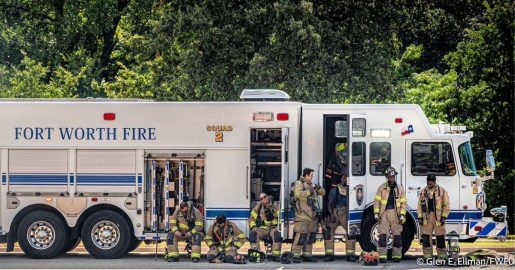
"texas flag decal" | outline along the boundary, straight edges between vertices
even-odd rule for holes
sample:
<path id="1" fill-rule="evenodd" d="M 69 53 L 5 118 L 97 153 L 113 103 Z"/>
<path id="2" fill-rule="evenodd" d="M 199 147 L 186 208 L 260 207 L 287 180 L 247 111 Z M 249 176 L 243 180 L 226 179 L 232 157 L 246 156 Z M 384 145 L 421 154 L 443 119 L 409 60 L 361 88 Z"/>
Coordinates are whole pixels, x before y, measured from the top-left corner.
<path id="1" fill-rule="evenodd" d="M 409 125 L 407 128 L 403 128 L 401 132 L 401 136 L 407 135 L 414 132 L 413 125 Z"/>

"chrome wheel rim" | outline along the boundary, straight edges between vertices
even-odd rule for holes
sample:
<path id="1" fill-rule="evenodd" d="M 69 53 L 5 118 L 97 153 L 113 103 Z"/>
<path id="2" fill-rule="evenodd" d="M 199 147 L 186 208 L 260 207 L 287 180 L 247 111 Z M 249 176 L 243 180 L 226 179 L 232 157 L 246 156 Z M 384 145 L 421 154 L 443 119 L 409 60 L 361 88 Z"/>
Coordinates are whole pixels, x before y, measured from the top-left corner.
<path id="1" fill-rule="evenodd" d="M 376 222 L 372 228 L 370 234 L 370 238 L 373 244 L 373 245 L 377 247 L 379 235 L 378 229 L 379 231 L 379 223 Z M 390 234 L 388 238 L 387 239 L 387 249 L 391 249 L 393 244 L 393 239 L 391 231 Z"/>
<path id="2" fill-rule="evenodd" d="M 117 245 L 120 239 L 120 232 L 118 226 L 114 223 L 110 221 L 104 220 L 106 221 L 101 221 L 95 224 L 91 233 L 91 238 L 93 241 L 94 245 L 100 249 L 107 250 L 112 248 Z"/>
<path id="3" fill-rule="evenodd" d="M 45 221 L 36 221 L 30 225 L 27 234 L 27 238 L 30 245 L 32 247 L 39 250 L 43 250 L 47 249 L 52 246 L 55 240 L 55 230 L 51 224 Z"/>

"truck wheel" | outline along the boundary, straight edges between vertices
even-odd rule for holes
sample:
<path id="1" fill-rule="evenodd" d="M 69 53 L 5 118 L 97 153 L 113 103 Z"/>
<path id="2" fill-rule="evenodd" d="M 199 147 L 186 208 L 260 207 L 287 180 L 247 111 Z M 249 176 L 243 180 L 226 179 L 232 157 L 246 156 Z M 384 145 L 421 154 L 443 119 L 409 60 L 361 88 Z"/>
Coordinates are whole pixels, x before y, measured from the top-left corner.
<path id="1" fill-rule="evenodd" d="M 101 259 L 109 259 L 118 258 L 125 255 L 128 251 L 132 237 L 130 233 L 129 225 L 125 218 L 118 213 L 110 210 L 102 210 L 91 215 L 84 224 L 81 231 L 81 237 L 86 250 L 95 257 Z"/>
<path id="2" fill-rule="evenodd" d="M 138 238 L 134 237 L 133 237 L 129 248 L 128 251 L 129 252 L 131 252 L 138 248 L 142 241 L 141 242 Z"/>
<path id="3" fill-rule="evenodd" d="M 17 233 L 17 239 L 21 248 L 25 254 L 32 258 L 41 259 L 46 259 L 55 257 L 62 253 L 68 240 L 69 234 L 68 228 L 60 218 L 56 214 L 46 211 L 36 211 L 29 214 L 20 221 Z"/>
<path id="4" fill-rule="evenodd" d="M 377 243 L 379 235 L 378 232 L 378 223 L 375 221 L 373 213 L 369 212 L 365 217 L 362 223 L 361 236 L 359 240 L 361 248 L 366 251 L 369 252 L 373 250 L 377 250 Z M 409 217 L 407 221 L 403 226 L 402 237 L 402 253 L 405 254 L 409 249 L 414 238 L 414 225 L 412 220 Z M 391 257 L 391 250 L 394 238 L 390 237 L 387 239 L 388 257 Z"/>
<path id="5" fill-rule="evenodd" d="M 82 238 L 78 237 L 74 239 L 70 239 L 67 243 L 64 249 L 63 253 L 66 253 L 73 250 L 80 244 Z"/>

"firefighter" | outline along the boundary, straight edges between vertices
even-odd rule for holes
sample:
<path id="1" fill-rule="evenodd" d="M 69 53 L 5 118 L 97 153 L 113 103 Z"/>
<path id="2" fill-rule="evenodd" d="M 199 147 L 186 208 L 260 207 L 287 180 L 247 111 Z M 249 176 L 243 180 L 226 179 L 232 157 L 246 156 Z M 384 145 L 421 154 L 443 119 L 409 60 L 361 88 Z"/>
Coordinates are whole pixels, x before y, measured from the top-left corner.
<path id="1" fill-rule="evenodd" d="M 335 182 L 340 183 L 343 174 L 348 174 L 347 171 L 348 166 L 347 165 L 346 150 L 347 148 L 345 143 L 341 143 L 337 144 L 336 143 L 334 156 L 331 158 L 325 171 L 325 176 L 326 180 L 331 181 L 331 183 Z"/>
<path id="2" fill-rule="evenodd" d="M 208 262 L 212 263 L 216 262 L 235 263 L 235 259 L 238 254 L 237 250 L 242 247 L 246 240 L 246 236 L 235 224 L 228 220 L 224 215 L 216 216 L 214 223 L 210 226 L 204 239 L 209 249 L 207 256 Z"/>
<path id="3" fill-rule="evenodd" d="M 381 263 L 385 263 L 387 256 L 387 240 L 391 231 L 393 235 L 393 244 L 392 257 L 394 262 L 399 263 L 402 255 L 402 242 L 401 233 L 403 228 L 402 226 L 406 221 L 406 203 L 405 192 L 402 186 L 396 182 L 396 178 L 397 172 L 392 166 L 385 170 L 385 177 L 387 178 L 387 182 L 379 186 L 377 190 L 374 202 L 374 214 L 375 220 L 379 222 L 379 226 L 378 230 L 379 236 L 377 247 Z"/>
<path id="4" fill-rule="evenodd" d="M 168 235 L 167 242 L 167 250 L 165 253 L 165 259 L 170 262 L 178 262 L 179 258 L 178 241 L 190 241 L 192 246 L 191 253 L 191 258 L 194 263 L 198 263 L 200 259 L 201 249 L 201 243 L 203 235 L 203 216 L 198 209 L 192 206 L 191 202 L 182 202 L 173 214 L 170 221 L 171 231 Z"/>
<path id="5" fill-rule="evenodd" d="M 321 214 L 317 206 L 317 196 L 325 196 L 325 190 L 318 184 L 313 185 L 312 181 L 314 169 L 305 168 L 301 177 L 295 184 L 294 190 L 295 206 L 294 240 L 292 247 L 292 251 L 294 255 L 292 262 L 297 263 L 301 263 L 301 254 L 305 262 L 316 262 L 317 260 L 312 257 L 312 246 L 315 242 L 318 225 L 321 220 Z"/>
<path id="6" fill-rule="evenodd" d="M 249 235 L 249 241 L 251 245 L 251 249 L 259 251 L 260 249 L 260 240 L 266 237 L 270 237 L 272 240 L 272 255 L 273 261 L 278 262 L 280 261 L 282 238 L 281 233 L 277 227 L 278 225 L 279 209 L 271 200 L 269 196 L 265 193 L 261 193 L 259 196 L 260 201 L 253 209 L 250 214 L 249 221 L 249 227 L 251 231 Z M 256 261 L 256 258 L 250 255 L 249 261 Z"/>
<path id="7" fill-rule="evenodd" d="M 355 235 L 351 235 L 348 231 L 348 194 L 347 177 L 345 173 L 340 178 L 334 179 L 333 177 L 332 187 L 328 196 L 328 210 L 329 214 L 326 225 L 323 229 L 325 252 L 324 262 L 334 261 L 334 237 L 335 231 L 338 226 L 342 226 L 345 230 L 347 234 L 346 241 L 346 249 L 347 261 L 351 262 L 355 262 Z"/>
<path id="8" fill-rule="evenodd" d="M 418 219 L 422 229 L 421 239 L 423 248 L 424 257 L 426 260 L 433 257 L 432 236 L 434 229 L 436 238 L 436 248 L 439 259 L 447 259 L 445 239 L 446 232 L 445 229 L 445 223 L 450 211 L 450 205 L 449 196 L 446 190 L 440 186 L 436 184 L 436 176 L 430 173 L 427 177 L 427 185 L 421 192 L 419 198 L 417 210 Z"/>

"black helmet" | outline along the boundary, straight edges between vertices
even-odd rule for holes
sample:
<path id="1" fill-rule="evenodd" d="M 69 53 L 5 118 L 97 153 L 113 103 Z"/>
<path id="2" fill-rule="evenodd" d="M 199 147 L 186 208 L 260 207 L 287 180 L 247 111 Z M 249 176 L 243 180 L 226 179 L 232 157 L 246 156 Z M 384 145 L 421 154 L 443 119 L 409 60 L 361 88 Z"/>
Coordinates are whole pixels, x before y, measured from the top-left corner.
<path id="1" fill-rule="evenodd" d="M 396 170 L 394 169 L 396 168 L 390 167 L 386 169 L 385 172 L 385 177 L 394 176 L 398 175 L 397 174 Z"/>
<path id="2" fill-rule="evenodd" d="M 436 179 L 436 176 L 433 174 L 429 174 L 427 177 L 427 181 L 434 181 L 435 183 Z"/>
<path id="3" fill-rule="evenodd" d="M 226 217 L 223 215 L 219 215 L 215 218 L 215 222 L 218 224 L 220 224 L 220 225 L 225 223 L 226 221 Z"/>
<path id="4" fill-rule="evenodd" d="M 291 264 L 293 260 L 294 254 L 291 252 L 286 251 L 288 252 L 283 252 L 280 257 L 280 259 L 281 263 L 286 264 Z"/>

